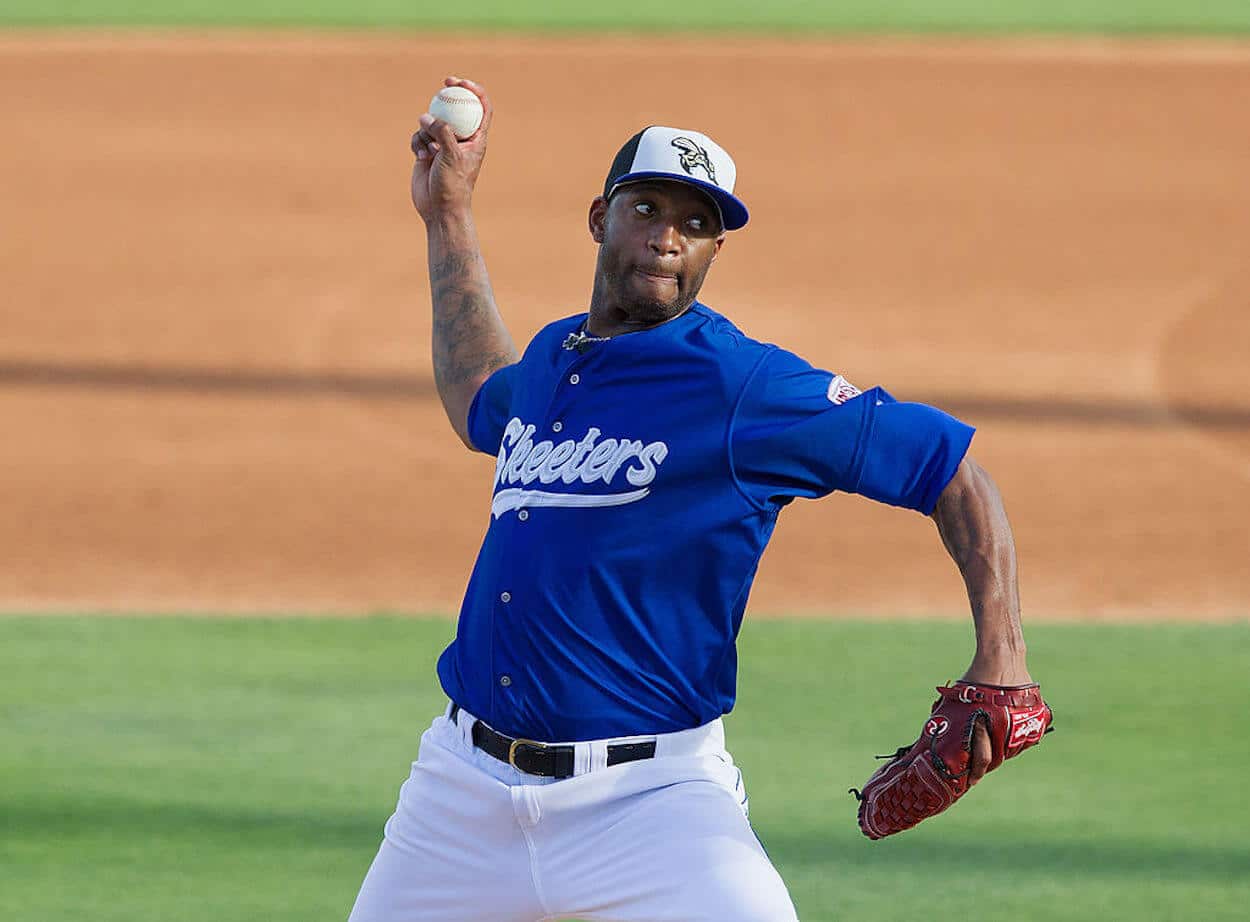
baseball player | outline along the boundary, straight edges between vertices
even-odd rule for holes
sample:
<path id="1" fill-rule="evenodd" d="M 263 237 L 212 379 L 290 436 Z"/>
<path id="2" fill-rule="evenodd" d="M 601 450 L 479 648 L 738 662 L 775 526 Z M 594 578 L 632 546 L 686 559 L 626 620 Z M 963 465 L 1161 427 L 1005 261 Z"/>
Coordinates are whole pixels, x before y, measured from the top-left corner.
<path id="1" fill-rule="evenodd" d="M 519 355 L 497 310 L 474 226 L 471 198 L 487 148 L 493 109 L 483 89 L 471 81 L 447 78 L 481 97 L 485 118 L 474 136 L 458 143 L 448 126 L 424 114 L 413 140 L 412 200 L 427 229 L 435 382 L 452 426 L 467 447 L 496 458 L 486 535 L 466 591 L 455 638 L 436 667 L 449 704 L 427 731 L 350 917 L 352 922 L 526 922 L 570 918 L 648 922 L 780 922 L 797 918 L 788 892 L 749 823 L 743 778 L 726 748 L 721 717 L 735 704 L 736 638 L 758 562 L 782 508 L 794 499 L 845 490 L 932 516 L 968 587 L 977 641 L 971 665 L 953 691 L 968 711 L 929 720 L 957 750 L 946 772 L 966 787 L 1005 757 L 1003 720 L 1021 748 L 1040 734 L 998 714 L 1037 694 L 1025 664 L 1012 538 L 998 493 L 983 470 L 966 457 L 973 428 L 929 406 L 897 402 L 881 388 L 864 391 L 783 349 L 753 340 L 696 298 L 728 235 L 748 223 L 730 154 L 702 133 L 655 125 L 638 132 L 621 148 L 588 212 L 588 229 L 599 250 L 588 310 L 547 325 Z M 888 776 L 865 788 L 870 835 L 887 834 L 924 816 L 876 816 L 896 807 L 900 790 L 923 802 L 935 762 L 898 752 Z"/>

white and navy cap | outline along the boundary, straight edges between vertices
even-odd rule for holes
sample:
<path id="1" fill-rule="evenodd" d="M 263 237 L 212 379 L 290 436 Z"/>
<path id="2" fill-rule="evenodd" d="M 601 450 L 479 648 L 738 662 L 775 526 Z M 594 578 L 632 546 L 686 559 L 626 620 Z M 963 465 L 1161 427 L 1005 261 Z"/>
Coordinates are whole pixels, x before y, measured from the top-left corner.
<path id="1" fill-rule="evenodd" d="M 717 204 L 725 230 L 737 230 L 747 223 L 749 215 L 746 207 L 733 193 L 736 177 L 736 167 L 733 160 L 725 150 L 705 135 L 698 132 L 662 126 L 649 126 L 631 137 L 616 155 L 605 182 L 604 197 L 609 198 L 616 189 L 627 183 L 649 180 L 667 180 L 684 182 L 702 190 Z"/>

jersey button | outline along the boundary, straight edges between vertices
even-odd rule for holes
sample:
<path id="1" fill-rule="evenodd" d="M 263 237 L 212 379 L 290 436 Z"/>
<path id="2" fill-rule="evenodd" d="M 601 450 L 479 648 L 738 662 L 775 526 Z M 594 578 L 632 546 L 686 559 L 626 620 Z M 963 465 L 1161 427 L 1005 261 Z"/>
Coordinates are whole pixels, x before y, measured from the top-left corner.
<path id="1" fill-rule="evenodd" d="M 523 522 L 527 520 L 529 516 L 528 510 L 522 509 L 518 513 L 518 520 Z"/>
<path id="2" fill-rule="evenodd" d="M 569 383 L 576 386 L 580 381 L 580 376 L 575 373 L 569 376 Z"/>
<path id="3" fill-rule="evenodd" d="M 509 603 L 512 597 L 509 591 L 503 591 L 500 595 L 501 602 L 505 603 Z"/>
<path id="4" fill-rule="evenodd" d="M 512 680 L 510 676 L 505 674 L 499 678 L 499 684 L 503 687 L 508 687 L 512 684 Z"/>
<path id="5" fill-rule="evenodd" d="M 561 432 L 563 427 L 562 422 L 556 420 L 552 425 L 552 430 L 557 433 Z"/>

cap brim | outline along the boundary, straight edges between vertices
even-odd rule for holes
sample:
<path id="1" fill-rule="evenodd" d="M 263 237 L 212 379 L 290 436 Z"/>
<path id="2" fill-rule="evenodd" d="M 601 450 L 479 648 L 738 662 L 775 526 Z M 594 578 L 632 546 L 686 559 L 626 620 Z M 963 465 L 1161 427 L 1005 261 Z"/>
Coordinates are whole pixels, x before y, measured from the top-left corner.
<path id="1" fill-rule="evenodd" d="M 658 180 L 678 182 L 696 187 L 712 198 L 719 208 L 725 231 L 740 229 L 748 223 L 749 213 L 743 202 L 733 195 L 715 184 L 692 177 L 681 176 L 670 172 L 654 171 L 642 171 L 624 175 L 617 179 L 610 188 L 609 195 L 622 185 L 647 180 Z"/>

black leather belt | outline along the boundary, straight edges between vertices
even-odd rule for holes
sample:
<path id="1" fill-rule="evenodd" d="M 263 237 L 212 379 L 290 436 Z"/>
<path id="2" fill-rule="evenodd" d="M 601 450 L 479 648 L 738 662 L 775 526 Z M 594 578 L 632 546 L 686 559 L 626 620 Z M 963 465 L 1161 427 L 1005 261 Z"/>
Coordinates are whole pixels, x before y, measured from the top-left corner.
<path id="1" fill-rule="evenodd" d="M 528 774 L 559 779 L 574 776 L 575 747 L 571 745 L 552 745 L 526 739 L 513 738 L 496 731 L 480 720 L 475 720 L 471 730 L 473 745 L 496 759 Z M 610 744 L 607 749 L 607 766 L 655 757 L 656 747 L 655 740 L 634 743 Z M 452 703 L 448 718 L 455 722 L 460 709 L 459 705 Z"/>

